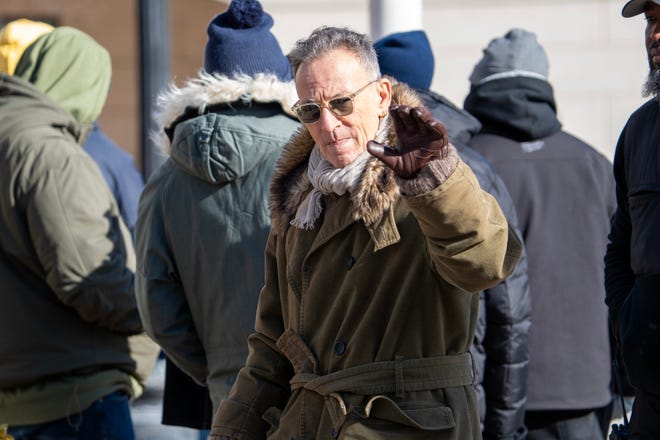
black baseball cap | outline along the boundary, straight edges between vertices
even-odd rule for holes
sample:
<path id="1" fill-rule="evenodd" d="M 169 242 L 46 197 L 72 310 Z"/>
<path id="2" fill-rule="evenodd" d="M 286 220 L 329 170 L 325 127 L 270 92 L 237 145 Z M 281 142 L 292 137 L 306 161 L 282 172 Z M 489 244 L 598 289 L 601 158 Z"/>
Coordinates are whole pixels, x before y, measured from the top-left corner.
<path id="1" fill-rule="evenodd" d="M 652 2 L 656 4 L 660 5 L 660 0 L 630 0 L 623 6 L 622 13 L 623 17 L 633 17 L 643 12 L 644 12 L 645 6 L 647 2 Z"/>

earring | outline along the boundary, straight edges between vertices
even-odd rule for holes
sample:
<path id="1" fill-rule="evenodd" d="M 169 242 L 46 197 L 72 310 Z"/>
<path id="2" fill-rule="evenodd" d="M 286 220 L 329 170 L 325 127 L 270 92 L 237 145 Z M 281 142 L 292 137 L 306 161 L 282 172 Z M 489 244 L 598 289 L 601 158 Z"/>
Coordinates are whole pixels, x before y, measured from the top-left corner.
<path id="1" fill-rule="evenodd" d="M 381 112 L 378 116 L 380 120 L 384 119 L 387 115 L 387 111 L 385 111 Z"/>

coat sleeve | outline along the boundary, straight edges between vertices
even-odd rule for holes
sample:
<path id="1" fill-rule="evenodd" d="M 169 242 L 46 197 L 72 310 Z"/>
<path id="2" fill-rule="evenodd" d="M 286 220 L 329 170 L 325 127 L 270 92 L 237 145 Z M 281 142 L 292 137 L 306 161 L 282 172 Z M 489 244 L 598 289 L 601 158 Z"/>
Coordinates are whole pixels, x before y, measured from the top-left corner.
<path id="1" fill-rule="evenodd" d="M 168 207 L 162 200 L 164 188 L 160 181 L 151 181 L 145 188 L 139 203 L 138 218 L 136 225 L 136 247 L 137 265 L 135 293 L 139 310 L 146 332 L 156 341 L 175 364 L 200 384 L 205 385 L 208 374 L 206 352 L 197 332 L 188 303 L 186 293 L 179 276 L 178 267 L 171 250 L 165 223 Z"/>
<path id="2" fill-rule="evenodd" d="M 119 216 L 116 203 L 92 159 L 81 151 L 81 154 L 71 155 L 49 168 L 41 175 L 36 177 L 26 208 L 28 225 L 35 251 L 44 270 L 47 282 L 60 301 L 75 310 L 81 319 L 113 331 L 129 334 L 141 332 L 142 326 L 134 297 L 134 278 L 135 258 L 133 246 L 127 229 Z"/>
<path id="3" fill-rule="evenodd" d="M 422 194 L 405 196 L 409 206 L 416 218 L 427 240 L 427 245 L 436 270 L 448 282 L 468 292 L 478 292 L 499 283 L 511 273 L 520 256 L 522 244 L 516 234 L 511 230 L 496 200 L 489 194 L 482 190 L 473 172 L 460 158 L 456 167 L 450 176 L 436 188 Z"/>
<path id="4" fill-rule="evenodd" d="M 265 285 L 261 292 L 257 312 L 255 332 L 248 338 L 249 354 L 245 367 L 240 370 L 235 383 L 227 400 L 223 401 L 216 413 L 212 427 L 210 439 L 264 439 L 270 426 L 263 420 L 263 413 L 272 408 L 283 410 L 290 397 L 290 388 L 289 381 L 293 376 L 292 365 L 276 346 L 277 340 L 284 331 L 283 311 L 286 310 L 286 304 L 282 304 L 280 290 L 286 288 L 286 281 L 278 273 L 278 260 L 286 261 L 283 248 L 278 249 L 281 255 L 277 255 L 278 250 L 276 233 L 271 232 L 266 246 L 265 277 Z"/>

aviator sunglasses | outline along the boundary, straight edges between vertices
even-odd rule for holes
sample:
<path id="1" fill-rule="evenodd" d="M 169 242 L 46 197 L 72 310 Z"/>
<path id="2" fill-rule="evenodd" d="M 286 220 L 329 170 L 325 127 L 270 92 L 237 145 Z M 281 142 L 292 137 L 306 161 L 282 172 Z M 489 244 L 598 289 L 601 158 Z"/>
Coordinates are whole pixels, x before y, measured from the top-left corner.
<path id="1" fill-rule="evenodd" d="M 291 107 L 301 122 L 307 124 L 315 123 L 320 119 L 322 107 L 325 107 L 337 117 L 349 116 L 354 111 L 354 104 L 353 99 L 370 85 L 378 81 L 378 78 L 368 83 L 356 91 L 348 95 L 336 97 L 326 101 L 319 102 L 313 101 L 298 103 Z"/>

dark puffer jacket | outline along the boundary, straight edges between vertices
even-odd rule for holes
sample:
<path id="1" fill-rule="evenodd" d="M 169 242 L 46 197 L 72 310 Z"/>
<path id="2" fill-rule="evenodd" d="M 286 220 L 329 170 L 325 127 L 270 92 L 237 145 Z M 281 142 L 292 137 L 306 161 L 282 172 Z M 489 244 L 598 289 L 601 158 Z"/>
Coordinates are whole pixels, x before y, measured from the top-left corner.
<path id="1" fill-rule="evenodd" d="M 526 378 L 529 359 L 528 334 L 531 322 L 531 302 L 527 274 L 527 260 L 524 248 L 520 260 L 511 275 L 498 285 L 481 292 L 479 316 L 472 353 L 475 358 L 478 376 L 476 387 L 484 438 L 509 439 L 524 438 L 526 431 L 524 424 L 524 414 L 526 399 Z M 437 119 L 445 123 L 450 138 L 464 162 L 470 166 L 482 188 L 497 200 L 510 225 L 518 232 L 515 208 L 505 184 L 485 158 L 465 144 L 482 128 L 480 122 L 467 112 L 457 107 L 444 97 L 431 91 L 416 90 Z"/>

